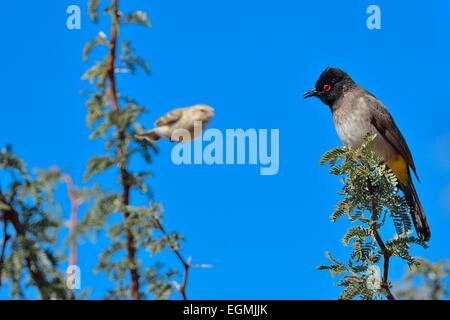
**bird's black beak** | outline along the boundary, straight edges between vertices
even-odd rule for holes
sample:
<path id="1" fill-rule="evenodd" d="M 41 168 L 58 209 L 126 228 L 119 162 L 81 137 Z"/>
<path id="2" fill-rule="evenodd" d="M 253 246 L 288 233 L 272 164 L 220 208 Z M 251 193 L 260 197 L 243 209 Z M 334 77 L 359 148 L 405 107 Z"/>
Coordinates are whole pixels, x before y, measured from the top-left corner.
<path id="1" fill-rule="evenodd" d="M 312 89 L 304 93 L 303 96 L 305 99 L 310 97 L 317 96 L 319 93 L 319 91 L 315 88 Z"/>

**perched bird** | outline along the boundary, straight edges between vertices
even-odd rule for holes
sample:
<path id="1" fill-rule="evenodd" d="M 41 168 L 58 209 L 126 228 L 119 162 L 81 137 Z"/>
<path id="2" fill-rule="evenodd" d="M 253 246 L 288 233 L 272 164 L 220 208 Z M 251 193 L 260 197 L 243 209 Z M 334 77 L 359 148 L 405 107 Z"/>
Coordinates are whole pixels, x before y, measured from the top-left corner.
<path id="1" fill-rule="evenodd" d="M 413 184 L 410 172 L 410 167 L 419 181 L 413 159 L 413 158 L 405 140 L 390 114 L 380 100 L 353 81 L 347 73 L 337 68 L 326 68 L 322 73 L 316 83 L 314 88 L 303 94 L 304 98 L 317 97 L 330 108 L 337 133 L 344 145 L 354 148 L 358 147 L 366 133 L 376 134 L 376 138 L 372 143 L 371 148 L 374 152 L 382 157 L 387 165 L 394 173 L 409 205 L 412 218 L 416 231 L 421 240 L 429 242 L 431 235 L 430 229 L 423 209 Z"/>
<path id="2" fill-rule="evenodd" d="M 199 104 L 190 107 L 175 109 L 160 117 L 155 123 L 155 128 L 138 135 L 137 133 L 136 138 L 141 139 L 145 139 L 151 141 L 156 141 L 163 137 L 176 142 L 186 142 L 191 140 L 201 133 L 200 129 L 195 130 L 197 125 L 201 124 L 203 130 L 214 115 L 214 109 L 207 105 Z M 178 134 L 172 135 L 178 131 L 176 130 L 180 130 L 178 133 L 182 134 L 181 130 L 185 131 L 189 131 L 189 138 L 180 134 L 179 140 L 174 140 L 177 135 Z"/>

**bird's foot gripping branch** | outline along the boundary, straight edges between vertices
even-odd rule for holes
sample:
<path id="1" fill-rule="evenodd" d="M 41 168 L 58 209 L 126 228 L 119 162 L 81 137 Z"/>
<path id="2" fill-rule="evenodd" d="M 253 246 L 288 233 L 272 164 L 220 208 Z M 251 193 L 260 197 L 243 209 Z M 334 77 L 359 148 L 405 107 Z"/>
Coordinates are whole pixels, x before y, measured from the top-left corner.
<path id="1" fill-rule="evenodd" d="M 412 235 L 409 208 L 404 198 L 398 192 L 396 177 L 380 158 L 370 151 L 370 144 L 375 139 L 375 135 L 367 135 L 359 148 L 351 149 L 344 147 L 336 148 L 324 154 L 321 160 L 322 165 L 330 163 L 330 174 L 342 177 L 343 187 L 339 194 L 344 198 L 337 205 L 330 218 L 332 223 L 343 216 L 347 216 L 352 224 L 342 239 L 343 245 L 353 247 L 347 264 L 334 259 L 328 251 L 326 256 L 332 263 L 328 265 L 319 266 L 318 270 L 329 270 L 332 276 L 338 275 L 342 277 L 336 285 L 344 288 L 339 298 L 344 299 L 360 298 L 365 299 L 380 299 L 385 297 L 390 300 L 396 300 L 391 291 L 391 284 L 389 280 L 389 263 L 391 257 L 399 257 L 409 264 L 415 264 L 419 263 L 410 254 L 411 244 L 417 244 L 427 249 L 426 244 L 418 238 Z M 385 234 L 389 232 L 390 223 L 385 220 L 392 220 L 395 229 L 395 233 L 390 240 L 382 240 L 381 231 Z M 389 215 L 391 219 L 385 219 Z"/>

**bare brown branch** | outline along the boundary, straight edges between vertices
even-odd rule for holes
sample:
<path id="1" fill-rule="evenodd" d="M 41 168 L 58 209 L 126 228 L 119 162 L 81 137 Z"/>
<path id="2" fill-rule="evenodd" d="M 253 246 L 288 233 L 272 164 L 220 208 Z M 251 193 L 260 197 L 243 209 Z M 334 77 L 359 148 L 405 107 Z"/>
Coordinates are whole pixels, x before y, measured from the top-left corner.
<path id="1" fill-rule="evenodd" d="M 108 72 L 109 85 L 110 85 L 109 89 L 109 93 L 113 109 L 116 111 L 120 110 L 117 94 L 115 75 L 115 68 L 116 52 L 118 36 L 119 23 L 119 19 L 118 0 L 112 0 L 112 19 L 110 33 L 111 33 L 110 46 L 110 51 L 108 57 L 108 69 L 107 74 Z"/>
<path id="2" fill-rule="evenodd" d="M 83 200 L 78 194 L 74 185 L 72 178 L 68 175 L 64 175 L 62 178 L 66 185 L 68 190 L 68 194 L 71 206 L 71 211 L 69 223 L 70 235 L 69 234 L 70 244 L 70 252 L 69 265 L 77 265 L 77 240 L 76 238 L 78 214 L 79 207 Z"/>
<path id="3" fill-rule="evenodd" d="M 381 286 L 385 293 L 388 300 L 396 300 L 390 290 L 388 274 L 389 274 L 389 264 L 392 254 L 386 247 L 381 237 L 378 232 L 377 228 L 376 223 L 373 223 L 371 228 L 373 236 L 381 250 L 383 257 L 383 270 L 381 282 Z M 371 198 L 371 204 L 372 214 L 378 216 L 377 205 L 373 188 L 371 181 L 369 179 L 368 184 L 368 188 L 369 194 Z"/>
<path id="4" fill-rule="evenodd" d="M 118 99 L 115 72 L 116 58 L 116 52 L 118 39 L 119 25 L 119 11 L 118 0 L 112 0 L 112 11 L 111 16 L 112 18 L 110 36 L 110 49 L 108 57 L 108 70 L 107 72 L 109 84 L 108 92 L 111 100 L 111 104 L 115 112 L 120 112 L 120 108 Z M 128 162 L 126 142 L 126 135 L 124 131 L 119 128 L 118 136 L 120 141 L 119 146 L 119 157 L 123 160 L 119 163 L 120 179 L 122 189 L 121 202 L 124 207 L 130 204 L 130 184 L 128 178 L 129 175 L 127 167 Z M 132 231 L 128 230 L 126 235 L 127 241 L 127 257 L 129 264 L 129 269 L 132 281 L 131 288 L 131 297 L 135 300 L 140 300 L 141 298 L 140 292 L 139 275 L 136 264 L 136 250 L 134 237 Z M 130 214 L 128 211 L 124 211 L 124 217 L 125 221 L 129 218 Z"/>
<path id="5" fill-rule="evenodd" d="M 182 281 L 181 285 L 177 287 L 177 289 L 180 293 L 183 299 L 183 300 L 187 300 L 186 288 L 187 288 L 189 273 L 191 266 L 189 257 L 187 260 L 183 257 L 179 251 L 173 244 L 170 240 L 170 236 L 169 235 L 161 223 L 155 213 L 153 217 L 153 218 L 154 220 L 158 229 L 163 233 L 163 235 L 168 242 L 171 249 L 173 251 L 177 258 L 179 260 L 183 267 L 183 274 Z"/>

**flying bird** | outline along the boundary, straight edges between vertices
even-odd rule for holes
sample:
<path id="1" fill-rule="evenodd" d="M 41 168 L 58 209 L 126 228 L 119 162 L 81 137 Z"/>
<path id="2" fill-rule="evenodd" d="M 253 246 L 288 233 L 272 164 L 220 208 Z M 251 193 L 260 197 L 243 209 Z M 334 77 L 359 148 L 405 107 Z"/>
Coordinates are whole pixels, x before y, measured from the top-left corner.
<path id="1" fill-rule="evenodd" d="M 382 157 L 387 165 L 396 176 L 400 187 L 410 208 L 412 219 L 417 233 L 421 240 L 429 241 L 431 237 L 430 229 L 423 209 L 412 181 L 410 170 L 411 168 L 419 181 L 411 152 L 403 136 L 391 115 L 381 101 L 362 87 L 355 83 L 347 73 L 337 68 L 326 68 L 321 74 L 314 88 L 304 93 L 304 98 L 317 97 L 330 108 L 337 133 L 344 145 L 354 148 L 358 147 L 367 133 L 376 134 L 376 138 L 372 143 L 371 148 L 374 152 Z"/>
<path id="2" fill-rule="evenodd" d="M 156 141 L 161 138 L 165 138 L 171 141 L 178 142 L 186 142 L 192 140 L 202 132 L 196 126 L 201 124 L 202 130 L 205 128 L 214 115 L 214 109 L 208 105 L 200 104 L 196 105 L 184 108 L 175 109 L 160 117 L 155 123 L 155 128 L 138 135 L 137 133 L 136 138 L 141 139 L 145 139 L 149 141 Z M 183 135 L 182 132 L 188 132 L 190 136 Z"/>

